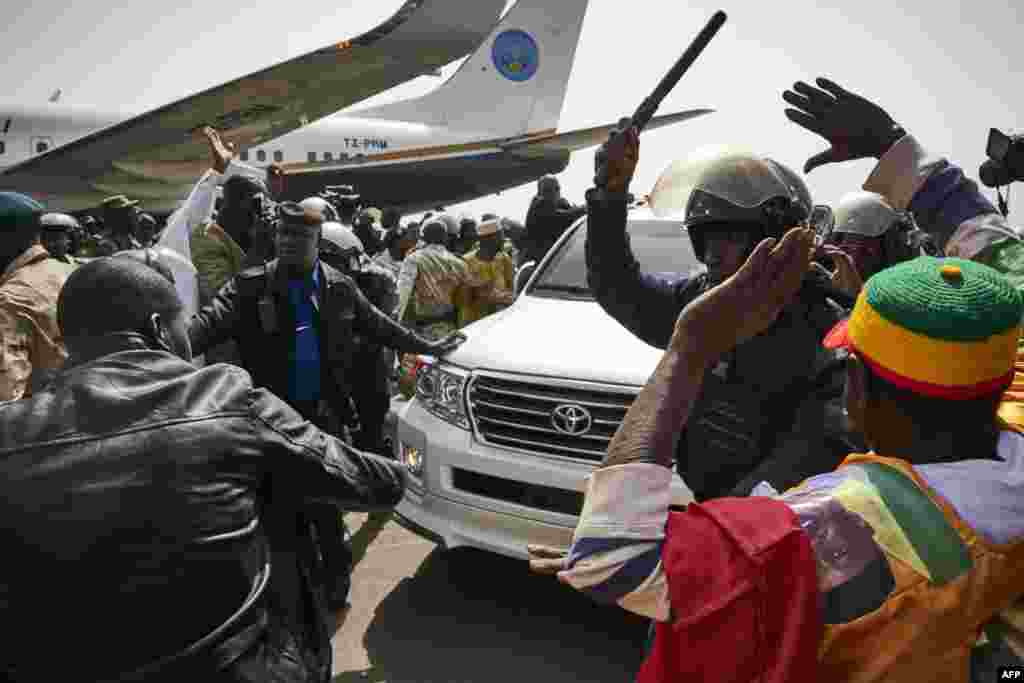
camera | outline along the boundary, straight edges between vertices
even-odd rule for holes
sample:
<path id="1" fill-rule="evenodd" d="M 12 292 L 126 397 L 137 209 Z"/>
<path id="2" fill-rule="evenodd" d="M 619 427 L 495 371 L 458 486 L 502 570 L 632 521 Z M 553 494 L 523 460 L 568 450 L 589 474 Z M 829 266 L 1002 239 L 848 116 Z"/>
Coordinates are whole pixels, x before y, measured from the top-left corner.
<path id="1" fill-rule="evenodd" d="M 1024 180 L 1024 135 L 1007 135 L 997 129 L 991 128 L 985 152 L 989 158 L 981 166 L 979 170 L 979 177 L 984 185 L 991 188 L 996 188 L 1008 185 L 1013 182 Z"/>

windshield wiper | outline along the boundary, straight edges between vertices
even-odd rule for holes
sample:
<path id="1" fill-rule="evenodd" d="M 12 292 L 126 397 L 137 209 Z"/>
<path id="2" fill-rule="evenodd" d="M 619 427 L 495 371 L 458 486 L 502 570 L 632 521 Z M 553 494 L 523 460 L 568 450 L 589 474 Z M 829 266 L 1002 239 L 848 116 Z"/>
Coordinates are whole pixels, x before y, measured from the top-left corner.
<path id="1" fill-rule="evenodd" d="M 560 292 L 583 295 L 591 295 L 590 287 L 578 285 L 554 283 L 543 283 L 535 286 L 533 291 L 545 291 Z"/>

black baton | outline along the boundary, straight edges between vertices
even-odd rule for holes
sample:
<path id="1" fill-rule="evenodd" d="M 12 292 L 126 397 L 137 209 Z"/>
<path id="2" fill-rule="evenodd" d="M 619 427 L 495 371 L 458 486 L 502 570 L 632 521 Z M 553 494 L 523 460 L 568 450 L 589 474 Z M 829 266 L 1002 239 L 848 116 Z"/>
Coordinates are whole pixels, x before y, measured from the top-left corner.
<path id="1" fill-rule="evenodd" d="M 685 73 L 692 65 L 726 21 L 728 15 L 720 9 L 712 17 L 653 91 L 641 104 L 636 110 L 631 119 L 632 124 L 641 132 L 651 119 L 663 100 L 676 85 Z"/>
<path id="2" fill-rule="evenodd" d="M 713 16 L 651 93 L 638 107 L 631 118 L 620 120 L 619 128 L 634 126 L 640 131 L 648 124 L 663 100 L 676 85 L 706 47 L 727 19 L 726 12 L 719 10 Z M 595 157 L 596 173 L 595 184 L 599 187 L 604 187 L 607 182 L 607 170 L 604 166 L 605 150 L 601 148 Z"/>

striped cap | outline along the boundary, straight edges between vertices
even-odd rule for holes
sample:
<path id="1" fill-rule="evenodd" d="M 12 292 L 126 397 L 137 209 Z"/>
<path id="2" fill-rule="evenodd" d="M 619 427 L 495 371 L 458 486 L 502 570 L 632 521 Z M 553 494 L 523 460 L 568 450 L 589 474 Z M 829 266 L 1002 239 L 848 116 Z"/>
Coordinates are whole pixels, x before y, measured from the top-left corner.
<path id="1" fill-rule="evenodd" d="M 958 400 L 973 399 L 1003 390 L 1011 383 L 1024 310 L 1024 297 L 997 270 L 969 260 L 923 256 L 883 270 L 869 279 L 860 294 L 850 317 L 836 326 L 823 341 L 827 348 L 849 347 L 880 377 L 895 385 L 929 397 Z"/>

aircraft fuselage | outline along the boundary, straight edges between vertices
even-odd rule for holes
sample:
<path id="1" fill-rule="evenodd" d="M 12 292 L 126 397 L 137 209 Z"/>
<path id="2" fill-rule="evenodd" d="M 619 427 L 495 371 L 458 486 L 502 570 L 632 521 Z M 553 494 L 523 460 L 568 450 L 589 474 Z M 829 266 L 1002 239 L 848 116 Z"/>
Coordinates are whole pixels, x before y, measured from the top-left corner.
<path id="1" fill-rule="evenodd" d="M 258 168 L 278 163 L 288 171 L 284 199 L 302 199 L 330 184 L 355 184 L 370 204 L 395 206 L 405 211 L 416 211 L 464 201 L 521 185 L 543 174 L 563 171 L 569 160 L 569 153 L 527 158 L 504 152 L 500 145 L 513 139 L 498 138 L 486 131 L 453 131 L 443 126 L 359 118 L 357 112 L 351 115 L 332 115 L 270 141 L 240 150 L 239 159 Z M 104 197 L 122 193 L 141 200 L 143 207 L 154 212 L 171 212 L 185 199 L 192 185 L 209 166 L 209 160 L 163 161 L 156 152 L 150 157 L 117 161 L 101 175 L 88 181 L 72 174 L 45 177 L 10 174 L 0 176 L 0 189 L 22 191 L 33 195 L 55 210 L 80 211 L 96 207 Z M 106 113 L 52 106 L 33 108 L 0 107 L 0 170 L 128 118 L 127 114 Z"/>

